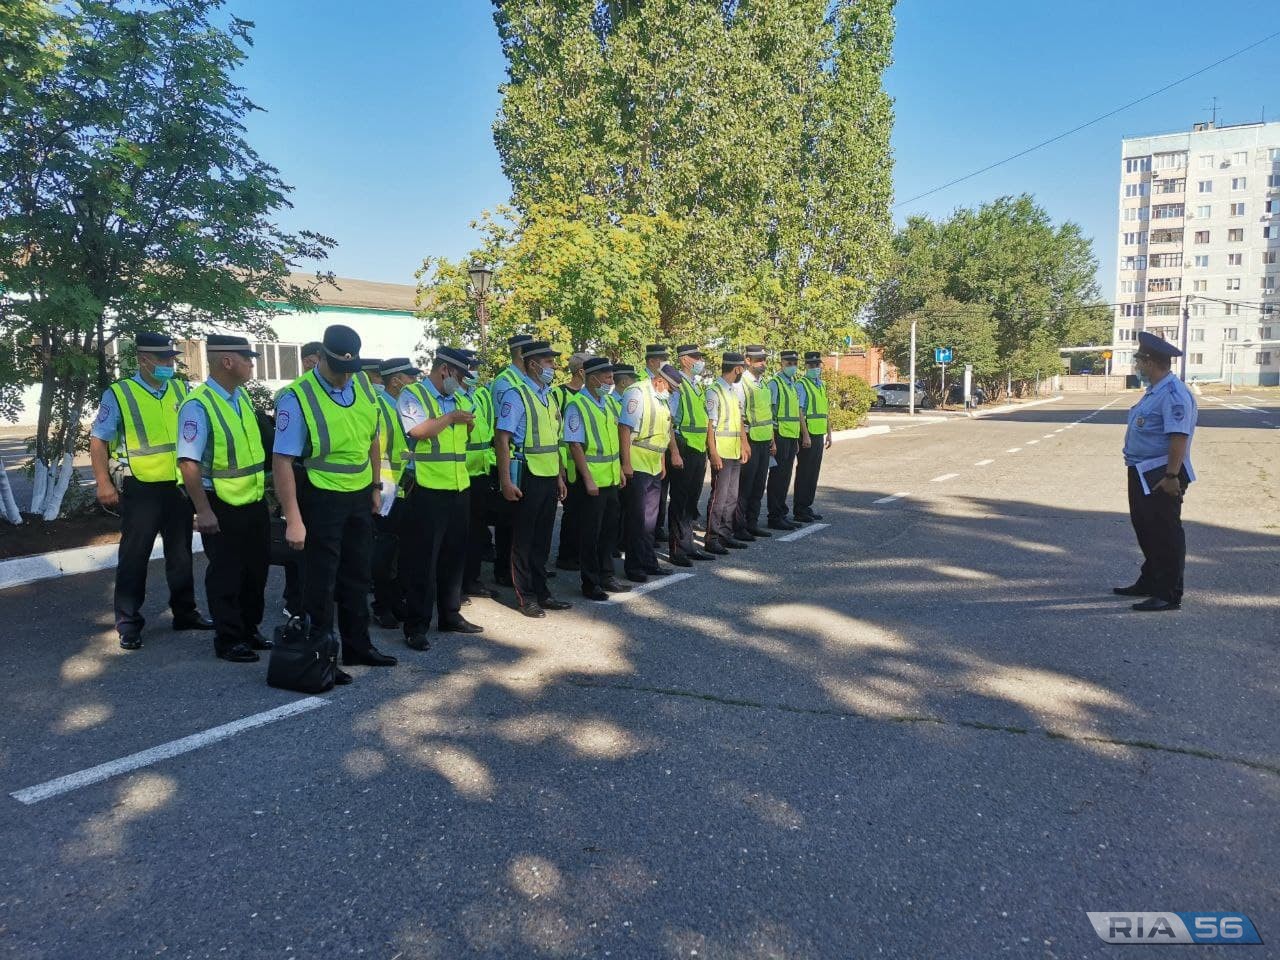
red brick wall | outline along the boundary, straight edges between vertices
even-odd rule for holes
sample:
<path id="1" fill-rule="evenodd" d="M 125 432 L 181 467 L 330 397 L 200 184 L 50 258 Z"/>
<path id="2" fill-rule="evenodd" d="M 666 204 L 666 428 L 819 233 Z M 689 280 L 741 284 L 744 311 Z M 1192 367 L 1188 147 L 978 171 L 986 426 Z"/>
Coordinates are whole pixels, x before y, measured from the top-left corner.
<path id="1" fill-rule="evenodd" d="M 825 355 L 823 359 L 823 369 L 837 371 L 841 373 L 857 375 L 870 384 L 895 381 L 899 378 L 894 364 L 884 361 L 882 351 L 875 347 L 868 347 L 862 350 L 836 355 Z"/>

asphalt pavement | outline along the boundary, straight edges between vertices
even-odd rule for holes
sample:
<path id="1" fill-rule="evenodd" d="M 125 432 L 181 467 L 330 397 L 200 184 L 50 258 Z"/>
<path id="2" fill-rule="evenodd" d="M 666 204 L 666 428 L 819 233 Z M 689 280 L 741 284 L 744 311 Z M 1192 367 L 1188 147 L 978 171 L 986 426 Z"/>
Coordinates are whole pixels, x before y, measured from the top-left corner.
<path id="1" fill-rule="evenodd" d="M 488 631 L 482 638 L 445 636 L 418 654 L 381 630 L 374 641 L 402 658 L 396 669 L 355 668 L 356 683 L 325 695 L 315 709 L 202 737 L 204 733 L 304 699 L 265 686 L 265 666 L 216 662 L 208 635 L 170 632 L 160 562 L 153 566 L 143 651 L 119 651 L 111 627 L 109 571 L 0 591 L 6 665 L 0 680 L 0 846 L 0 955 L 28 958 L 563 958 L 1107 957 L 1115 952 L 1094 936 L 1086 910 L 1214 910 L 1248 914 L 1266 943 L 1246 956 L 1274 956 L 1280 936 L 1280 680 L 1276 630 L 1280 599 L 1280 401 L 1203 400 L 1193 455 L 1199 477 L 1184 506 L 1189 546 L 1186 605 L 1178 614 L 1136 615 L 1108 588 L 1134 580 L 1137 561 L 1119 452 L 1128 397 L 1079 396 L 978 420 L 951 418 L 835 445 L 828 453 L 817 507 L 825 519 L 790 542 L 768 541 L 617 604 L 587 605 L 563 571 L 553 583 L 574 609 L 531 624 L 503 603 L 478 600 L 465 612 Z M 98 781 L 82 771 L 189 737 L 192 748 Z M 10 794 L 72 775 L 59 793 L 25 804 Z"/>

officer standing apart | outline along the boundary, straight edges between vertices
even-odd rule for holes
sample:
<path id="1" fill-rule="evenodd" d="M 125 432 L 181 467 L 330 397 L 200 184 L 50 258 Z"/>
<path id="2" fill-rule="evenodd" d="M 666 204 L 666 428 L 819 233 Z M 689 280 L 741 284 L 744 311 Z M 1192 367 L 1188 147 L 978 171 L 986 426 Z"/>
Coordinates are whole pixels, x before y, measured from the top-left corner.
<path id="1" fill-rule="evenodd" d="M 580 476 L 571 458 L 567 444 L 561 443 L 561 460 L 565 469 L 567 492 L 563 505 L 555 565 L 558 569 L 579 570 L 579 539 L 578 516 L 584 494 Z M 568 361 L 570 380 L 553 388 L 557 406 L 562 418 L 572 398 L 582 390 L 585 382 L 583 367 L 592 354 L 580 352 L 571 355 Z"/>
<path id="2" fill-rule="evenodd" d="M 233 662 L 255 662 L 260 658 L 255 651 L 270 649 L 273 644 L 261 633 L 270 550 L 270 518 L 265 499 L 266 456 L 253 404 L 243 386 L 253 377 L 255 353 L 245 337 L 210 334 L 205 345 L 210 378 L 192 391 L 179 412 L 178 463 L 207 555 L 206 594 L 215 627 L 214 652 L 217 657 Z"/>
<path id="3" fill-rule="evenodd" d="M 381 475 L 384 485 L 389 480 L 396 485 L 395 498 L 388 513 L 374 517 L 374 544 L 372 564 L 373 590 L 373 618 L 382 628 L 391 629 L 399 626 L 405 615 L 404 583 L 399 571 L 401 535 L 407 516 L 407 494 L 404 488 L 404 474 L 408 464 L 408 446 L 398 409 L 399 399 L 405 387 L 416 382 L 421 372 L 406 356 L 382 361 L 379 370 L 380 383 L 375 389 L 380 415 L 379 433 L 383 460 Z"/>
<path id="4" fill-rule="evenodd" d="M 799 403 L 795 385 L 799 355 L 796 351 L 782 351 L 780 372 L 768 381 L 775 424 L 775 464 L 770 471 L 767 483 L 768 528 L 775 530 L 795 530 L 799 525 L 788 519 L 787 496 L 791 486 L 793 469 L 798 450 L 802 444 L 808 447 L 809 441 L 806 422 L 800 415 Z"/>
<path id="5" fill-rule="evenodd" d="M 1123 453 L 1128 475 L 1128 498 L 1131 520 L 1144 559 L 1138 580 L 1130 586 L 1112 589 L 1116 595 L 1147 598 L 1132 607 L 1139 612 L 1160 612 L 1181 609 L 1186 548 L 1181 512 L 1184 493 L 1195 477 L 1189 454 L 1197 419 L 1197 404 L 1192 394 L 1171 369 L 1171 359 L 1182 355 L 1179 348 L 1146 331 L 1138 333 L 1139 349 L 1134 355 L 1136 371 L 1150 385 L 1129 413 Z"/>
<path id="6" fill-rule="evenodd" d="M 461 616 L 462 590 L 469 518 L 470 476 L 467 467 L 467 442 L 475 416 L 460 404 L 461 382 L 469 372 L 469 354 L 451 347 L 438 348 L 429 377 L 404 389 L 399 400 L 399 412 L 410 446 L 409 459 L 414 469 L 413 489 L 410 493 L 406 536 L 402 539 L 402 560 L 406 568 L 406 614 L 404 630 L 407 647 L 417 650 L 429 649 L 428 634 L 434 606 L 438 611 L 439 631 L 478 634 L 484 630 Z"/>
<path id="7" fill-rule="evenodd" d="M 381 496 L 381 450 L 379 440 L 379 406 L 366 378 L 358 376 L 360 339 L 356 331 L 340 324 L 326 328 L 321 359 L 316 368 L 294 381 L 277 403 L 273 464 L 273 481 L 286 522 L 286 544 L 304 553 L 304 608 L 313 632 L 321 637 L 332 632 L 335 600 L 344 665 L 393 666 L 397 659 L 375 649 L 369 635 L 369 594 L 374 513 L 379 512 Z M 339 669 L 336 682 L 350 684 L 352 677 Z M 295 476 L 294 460 L 300 460 L 303 469 Z"/>
<path id="8" fill-rule="evenodd" d="M 738 381 L 745 368 L 745 357 L 738 353 L 725 353 L 722 358 L 721 375 L 707 392 L 707 447 L 712 469 L 712 490 L 707 522 L 706 547 L 711 554 L 725 554 L 730 549 L 744 549 L 747 543 L 734 537 L 734 518 L 737 510 L 740 475 L 743 461 L 752 455 L 744 422 L 742 388 Z"/>
<path id="9" fill-rule="evenodd" d="M 470 482 L 468 531 L 462 591 L 465 596 L 497 598 L 497 593 L 484 585 L 481 580 L 481 567 L 486 548 L 491 546 L 489 529 L 490 517 L 494 511 L 496 492 L 496 455 L 493 445 L 496 421 L 492 395 L 488 387 L 479 382 L 479 358 L 473 354 L 469 358 L 468 374 L 463 380 L 465 404 L 474 417 L 467 445 L 467 466 Z"/>
<path id="10" fill-rule="evenodd" d="M 669 406 L 670 390 L 678 381 L 678 374 L 667 366 L 670 379 L 662 372 L 635 382 L 625 390 L 619 417 L 620 457 L 625 489 L 626 537 L 625 575 L 630 581 L 643 583 L 651 576 L 660 576 L 669 572 L 658 565 L 655 548 L 655 531 L 663 478 L 666 472 L 664 457 L 669 457 L 674 468 L 682 467 L 681 455 L 676 446 L 671 427 Z"/>
<path id="11" fill-rule="evenodd" d="M 826 387 L 822 380 L 822 356 L 818 351 L 805 352 L 805 376 L 796 380 L 795 385 L 798 402 L 809 442 L 802 441 L 797 453 L 793 501 L 793 515 L 797 521 L 814 522 L 822 519 L 822 515 L 814 513 L 813 508 L 824 452 L 832 443 L 828 423 L 829 406 Z"/>
<path id="12" fill-rule="evenodd" d="M 554 358 L 560 355 L 545 340 L 525 343 L 522 354 L 523 370 L 519 380 L 505 392 L 497 413 L 496 436 L 497 467 L 503 499 L 515 505 L 511 554 L 512 576 L 521 613 L 532 618 L 544 618 L 546 610 L 565 610 L 572 605 L 549 595 L 546 566 L 557 504 L 567 493 L 559 450 L 560 420 L 551 386 L 554 379 Z M 519 452 L 513 454 L 513 443 Z"/>
<path id="13" fill-rule="evenodd" d="M 502 497 L 499 486 L 494 506 L 494 582 L 505 587 L 513 586 L 511 575 L 511 546 L 513 533 L 514 505 Z M 506 392 L 513 387 L 522 375 L 522 352 L 525 346 L 533 341 L 533 337 L 527 334 L 515 334 L 507 339 L 510 362 L 494 379 L 489 387 L 495 411 L 495 438 L 496 434 L 496 411 L 501 409 Z"/>
<path id="14" fill-rule="evenodd" d="M 669 559 L 672 564 L 683 567 L 692 566 L 692 560 L 712 560 L 714 555 L 698 548 L 694 540 L 694 524 L 706 474 L 707 460 L 707 396 L 695 381 L 705 370 L 704 355 L 699 345 L 687 344 L 676 347 L 682 375 L 678 387 L 672 391 L 669 405 L 681 467 L 669 466 L 670 500 L 668 509 L 669 541 Z"/>
<path id="15" fill-rule="evenodd" d="M 140 332 L 135 339 L 138 373 L 113 384 L 105 391 L 90 437 L 90 456 L 97 487 L 97 500 L 103 507 L 120 510 L 121 532 L 114 593 L 115 622 L 122 649 L 139 650 L 145 620 L 140 611 L 145 598 L 147 569 L 157 533 L 162 539 L 174 630 L 212 630 L 213 622 L 199 613 L 195 602 L 192 553 L 192 505 L 181 488 L 176 453 L 179 407 L 188 394 L 184 383 L 174 379 L 173 358 L 179 355 L 168 335 Z M 129 464 L 122 492 L 117 491 L 108 464 L 113 454 Z"/>
<path id="16" fill-rule="evenodd" d="M 747 366 L 741 380 L 744 399 L 744 415 L 749 441 L 750 457 L 744 460 L 739 480 L 739 497 L 735 520 L 735 538 L 742 540 L 753 538 L 767 538 L 772 535 L 760 526 L 760 510 L 768 479 L 770 458 L 776 453 L 771 393 L 764 384 L 767 354 L 762 344 L 747 345 L 745 352 Z"/>

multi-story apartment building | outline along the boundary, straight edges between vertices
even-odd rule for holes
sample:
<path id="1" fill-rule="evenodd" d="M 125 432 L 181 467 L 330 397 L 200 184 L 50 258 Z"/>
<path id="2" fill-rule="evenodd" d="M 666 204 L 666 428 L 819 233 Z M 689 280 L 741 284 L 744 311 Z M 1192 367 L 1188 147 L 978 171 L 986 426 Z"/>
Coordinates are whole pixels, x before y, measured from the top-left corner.
<path id="1" fill-rule="evenodd" d="M 1229 125 L 1196 124 L 1191 131 L 1122 140 L 1113 368 L 1118 372 L 1130 366 L 1137 333 L 1145 329 L 1178 344 L 1185 353 L 1185 378 L 1263 385 L 1280 384 L 1280 122 Z"/>

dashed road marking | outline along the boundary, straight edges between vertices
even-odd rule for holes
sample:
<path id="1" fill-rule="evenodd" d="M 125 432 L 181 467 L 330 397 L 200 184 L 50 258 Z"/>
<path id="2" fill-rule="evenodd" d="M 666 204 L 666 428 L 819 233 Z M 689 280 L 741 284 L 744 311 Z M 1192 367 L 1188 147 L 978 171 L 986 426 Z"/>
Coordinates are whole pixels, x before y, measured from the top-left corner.
<path id="1" fill-rule="evenodd" d="M 960 475 L 957 473 L 948 473 L 932 478 L 930 482 L 936 483 L 943 482 L 953 479 Z"/>
<path id="2" fill-rule="evenodd" d="M 1021 451 L 1022 447 L 1013 447 L 1015 448 L 1010 448 L 1005 451 L 1007 453 L 1016 453 Z"/>
<path id="3" fill-rule="evenodd" d="M 820 530 L 825 529 L 831 525 L 823 523 L 812 523 L 804 527 L 777 539 L 777 542 L 791 542 L 802 538 Z"/>
<path id="4" fill-rule="evenodd" d="M 1028 446 L 1037 444 L 1040 441 L 1036 439 L 1033 439 L 1025 442 Z"/>
<path id="5" fill-rule="evenodd" d="M 635 598 L 693 577 L 694 573 L 674 573 L 633 586 L 630 592 L 612 595 L 608 601 L 602 601 L 601 605 L 627 602 Z"/>
<path id="6" fill-rule="evenodd" d="M 872 501 L 875 505 L 891 503 L 909 496 L 907 492 L 901 492 Z"/>
<path id="7" fill-rule="evenodd" d="M 995 461 L 992 459 L 985 459 L 975 463 L 974 465 L 979 467 L 989 465 Z"/>

